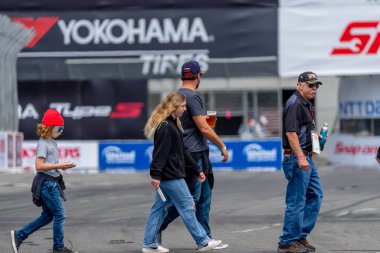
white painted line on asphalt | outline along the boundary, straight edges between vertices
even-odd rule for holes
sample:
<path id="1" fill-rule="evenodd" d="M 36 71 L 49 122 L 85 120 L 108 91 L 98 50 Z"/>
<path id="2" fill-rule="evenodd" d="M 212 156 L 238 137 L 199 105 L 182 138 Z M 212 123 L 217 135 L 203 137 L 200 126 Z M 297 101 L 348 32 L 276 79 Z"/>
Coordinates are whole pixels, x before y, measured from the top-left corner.
<path id="1" fill-rule="evenodd" d="M 281 224 L 279 223 L 275 223 L 277 224 L 273 224 L 268 226 L 264 226 L 259 228 L 255 228 L 247 229 L 243 230 L 233 231 L 233 233 L 246 233 L 250 232 L 263 230 L 268 229 L 274 227 L 281 226 Z"/>
<path id="2" fill-rule="evenodd" d="M 349 211 L 344 211 L 339 213 L 335 216 L 338 217 L 345 216 L 349 214 L 351 212 Z"/>
<path id="3" fill-rule="evenodd" d="M 370 212 L 378 210 L 378 208 L 361 208 L 363 209 L 356 210 L 351 213 L 357 213 Z"/>
<path id="4" fill-rule="evenodd" d="M 263 226 L 265 227 L 255 228 L 243 230 L 233 231 L 236 233 L 244 233 L 251 232 L 255 231 L 262 230 L 270 228 L 270 226 Z"/>

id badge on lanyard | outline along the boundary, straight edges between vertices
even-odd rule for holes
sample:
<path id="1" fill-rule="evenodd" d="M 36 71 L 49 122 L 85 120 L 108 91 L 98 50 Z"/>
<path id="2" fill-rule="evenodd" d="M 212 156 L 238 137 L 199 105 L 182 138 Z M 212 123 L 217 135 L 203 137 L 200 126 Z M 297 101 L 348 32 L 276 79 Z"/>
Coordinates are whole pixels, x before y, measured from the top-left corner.
<path id="1" fill-rule="evenodd" d="M 309 109 L 311 116 L 313 124 L 313 130 L 311 131 L 312 145 L 312 152 L 318 154 L 320 154 L 320 147 L 319 136 L 316 131 L 316 127 L 314 118 L 314 114 L 312 110 L 311 106 L 309 106 Z"/>

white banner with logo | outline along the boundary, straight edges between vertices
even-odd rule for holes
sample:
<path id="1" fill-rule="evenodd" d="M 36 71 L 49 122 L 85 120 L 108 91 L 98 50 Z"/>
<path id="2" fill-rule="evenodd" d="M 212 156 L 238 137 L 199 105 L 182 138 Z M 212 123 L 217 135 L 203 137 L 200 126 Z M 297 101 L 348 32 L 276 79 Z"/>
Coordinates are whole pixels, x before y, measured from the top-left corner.
<path id="1" fill-rule="evenodd" d="M 325 8 L 308 8 L 304 7 L 286 8 L 280 8 L 279 13 L 279 74 L 283 77 L 298 76 L 301 72 L 309 70 L 316 72 L 319 75 L 348 75 L 371 74 L 380 74 L 380 5 L 371 6 L 367 5 L 364 6 L 341 6 Z"/>
<path id="2" fill-rule="evenodd" d="M 376 0 L 280 0 L 279 3 L 280 7 L 285 7 L 304 6 L 313 7 L 313 8 L 321 6 L 328 6 L 326 7 L 335 6 L 350 6 L 354 5 L 358 6 L 369 5 L 380 5 L 380 1 Z"/>
<path id="3" fill-rule="evenodd" d="M 67 172 L 80 172 L 98 173 L 98 142 L 94 141 L 62 141 L 58 140 L 57 142 L 59 151 L 59 162 L 69 161 L 73 161 L 78 165 L 74 168 L 66 171 Z M 29 170 L 35 170 L 36 149 L 37 145 L 37 141 L 24 141 L 23 146 L 23 167 Z"/>
<path id="4" fill-rule="evenodd" d="M 359 119 L 380 118 L 380 77 L 374 76 L 357 76 L 355 77 L 344 77 L 341 79 L 341 83 L 339 91 L 339 117 L 342 119 Z"/>
<path id="5" fill-rule="evenodd" d="M 329 146 L 328 150 L 329 152 L 328 156 L 328 160 L 335 165 L 340 165 L 358 167 L 367 167 L 378 168 L 379 166 L 376 161 L 375 158 L 377 151 L 377 149 L 380 144 L 380 137 L 357 137 L 350 135 L 331 135 L 327 143 Z"/>

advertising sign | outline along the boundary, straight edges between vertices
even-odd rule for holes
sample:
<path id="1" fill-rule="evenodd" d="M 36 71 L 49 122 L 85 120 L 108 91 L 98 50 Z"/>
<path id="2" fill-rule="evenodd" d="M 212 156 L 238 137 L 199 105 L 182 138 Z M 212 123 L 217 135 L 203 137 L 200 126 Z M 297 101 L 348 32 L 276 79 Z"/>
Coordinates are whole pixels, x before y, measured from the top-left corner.
<path id="1" fill-rule="evenodd" d="M 15 167 L 15 155 L 16 157 L 15 148 L 15 136 L 13 133 L 9 132 L 6 133 L 7 143 L 7 153 L 8 151 L 7 158 L 7 166 L 8 168 L 12 168 Z"/>
<path id="2" fill-rule="evenodd" d="M 215 8 L 195 9 L 171 9 L 122 11 L 60 12 L 7 13 L 14 22 L 18 22 L 35 31 L 35 35 L 19 55 L 21 65 L 25 63 L 25 59 L 34 62 L 43 59 L 56 59 L 60 61 L 69 58 L 62 67 L 68 66 L 79 69 L 83 73 L 92 70 L 95 75 L 101 75 L 95 70 L 98 63 L 108 67 L 112 64 L 121 64 L 123 70 L 129 77 L 136 78 L 147 77 L 178 76 L 182 64 L 190 58 L 199 61 L 203 70 L 208 72 L 208 76 L 216 76 L 225 75 L 225 63 L 231 68 L 228 74 L 233 76 L 244 74 L 250 76 L 260 74 L 273 75 L 277 73 L 277 8 L 232 8 L 228 10 Z M 70 71 L 71 76 L 76 75 L 77 71 Z M 58 76 L 66 72 L 61 70 Z M 214 66 L 209 69 L 210 64 Z M 128 67 L 123 66 L 128 63 Z"/>
<path id="3" fill-rule="evenodd" d="M 147 80 L 91 80 L 93 81 L 73 82 L 36 82 L 18 83 L 19 104 L 20 131 L 24 132 L 26 140 L 37 139 L 36 130 L 37 124 L 42 122 L 43 113 L 49 108 L 57 109 L 62 115 L 65 121 L 65 130 L 60 138 L 77 140 L 84 139 L 132 139 L 143 138 L 143 131 L 147 118 Z"/>
<path id="4" fill-rule="evenodd" d="M 59 162 L 72 161 L 78 165 L 74 168 L 69 170 L 66 172 L 71 172 L 84 171 L 92 173 L 98 172 L 98 145 L 96 141 L 63 141 L 57 140 L 58 148 Z M 35 170 L 35 165 L 36 153 L 37 141 L 24 141 L 23 146 L 23 167 L 29 170 Z"/>
<path id="5" fill-rule="evenodd" d="M 229 154 L 229 160 L 225 163 L 221 162 L 222 156 L 219 148 L 210 143 L 210 159 L 214 170 L 220 169 L 266 171 L 281 170 L 281 139 L 269 139 L 271 140 L 249 141 L 225 141 Z M 118 142 L 99 142 L 99 165 L 100 171 L 116 172 L 125 171 L 140 171 L 149 169 L 153 150 L 153 143 L 150 141 L 122 141 Z"/>
<path id="6" fill-rule="evenodd" d="M 378 165 L 375 159 L 377 151 L 380 141 L 380 137 L 355 137 L 351 135 L 334 135 L 334 134 L 329 137 L 329 141 L 327 142 L 329 154 L 327 159 L 335 165 L 350 166 L 359 167 L 367 167 L 378 168 Z"/>
<path id="7" fill-rule="evenodd" d="M 7 167 L 7 136 L 5 132 L 0 132 L 0 171 L 5 171 Z"/>
<path id="8" fill-rule="evenodd" d="M 321 7 L 341 6 L 339 7 L 346 6 L 354 6 L 375 5 L 379 5 L 380 3 L 378 0 L 280 0 L 280 7 L 295 7 L 300 6 L 311 7 L 315 8 L 316 7 Z"/>
<path id="9" fill-rule="evenodd" d="M 339 117 L 342 119 L 361 119 L 380 118 L 380 78 L 375 76 L 359 76 L 355 77 L 342 77 L 340 82 L 339 97 Z"/>
<path id="10" fill-rule="evenodd" d="M 313 71 L 320 75 L 355 75 L 380 74 L 380 63 L 379 59 L 380 53 L 380 34 L 379 30 L 380 24 L 379 14 L 380 10 L 380 5 L 349 6 L 345 5 L 327 8 L 319 7 L 310 9 L 310 7 L 280 8 L 279 13 L 279 72 L 281 77 L 297 76 L 302 72 L 309 70 Z"/>

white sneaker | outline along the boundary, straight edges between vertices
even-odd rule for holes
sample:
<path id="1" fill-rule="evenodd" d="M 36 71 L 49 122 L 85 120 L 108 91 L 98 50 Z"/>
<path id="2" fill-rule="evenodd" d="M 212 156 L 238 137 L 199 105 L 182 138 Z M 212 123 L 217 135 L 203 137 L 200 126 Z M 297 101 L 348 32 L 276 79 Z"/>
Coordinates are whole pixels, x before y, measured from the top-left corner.
<path id="1" fill-rule="evenodd" d="M 164 247 L 160 245 L 156 248 L 153 248 L 143 247 L 142 250 L 143 253 L 158 252 L 163 252 L 161 253 L 169 252 L 169 249 L 168 248 L 164 248 Z"/>
<path id="2" fill-rule="evenodd" d="M 221 244 L 217 246 L 214 248 L 213 249 L 213 250 L 217 250 L 224 249 L 229 247 L 229 245 L 224 243 L 221 243 Z"/>
<path id="3" fill-rule="evenodd" d="M 222 241 L 221 240 L 217 240 L 211 239 L 206 246 L 199 248 L 198 247 L 198 251 L 202 252 L 207 251 L 213 249 L 222 243 Z"/>

